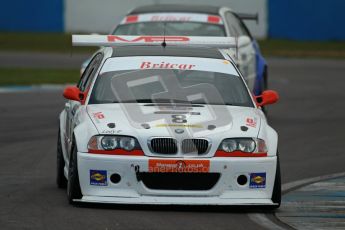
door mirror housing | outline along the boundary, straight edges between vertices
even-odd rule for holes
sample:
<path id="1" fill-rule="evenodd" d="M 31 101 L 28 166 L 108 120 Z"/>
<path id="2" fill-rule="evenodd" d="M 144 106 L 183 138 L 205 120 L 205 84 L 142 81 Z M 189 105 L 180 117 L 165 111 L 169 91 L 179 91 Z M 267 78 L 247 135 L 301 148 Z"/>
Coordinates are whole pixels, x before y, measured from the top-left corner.
<path id="1" fill-rule="evenodd" d="M 81 102 L 83 100 L 84 94 L 80 91 L 78 87 L 74 86 L 69 86 L 65 88 L 63 94 L 64 97 L 69 100 L 77 101 Z"/>
<path id="2" fill-rule="evenodd" d="M 258 96 L 255 97 L 256 102 L 258 106 L 263 106 L 276 103 L 279 99 L 279 96 L 277 92 L 273 90 L 265 90 L 267 91 L 263 91 L 262 95 Z"/>

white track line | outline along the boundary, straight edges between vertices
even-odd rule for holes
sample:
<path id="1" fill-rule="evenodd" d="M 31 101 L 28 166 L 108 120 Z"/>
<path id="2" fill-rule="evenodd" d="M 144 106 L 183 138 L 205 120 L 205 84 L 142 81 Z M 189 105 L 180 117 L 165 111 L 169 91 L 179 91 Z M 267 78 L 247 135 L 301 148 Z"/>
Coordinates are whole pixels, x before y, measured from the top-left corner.
<path id="1" fill-rule="evenodd" d="M 330 174 L 329 175 L 314 177 L 291 182 L 283 184 L 282 187 L 282 192 L 285 192 L 307 184 L 315 183 L 316 182 L 345 176 L 345 172 L 340 173 Z M 270 230 L 286 230 L 286 228 L 280 226 L 270 220 L 265 214 L 259 213 L 251 213 L 253 214 L 248 214 L 249 218 L 254 222 L 263 227 Z"/>
<path id="2" fill-rule="evenodd" d="M 292 182 L 286 183 L 282 185 L 282 191 L 285 192 L 289 190 L 294 189 L 297 187 L 308 184 L 329 179 L 338 178 L 336 177 L 341 177 L 345 176 L 345 172 L 343 172 L 341 173 L 330 174 L 328 175 L 322 176 L 310 178 L 305 179 Z"/>

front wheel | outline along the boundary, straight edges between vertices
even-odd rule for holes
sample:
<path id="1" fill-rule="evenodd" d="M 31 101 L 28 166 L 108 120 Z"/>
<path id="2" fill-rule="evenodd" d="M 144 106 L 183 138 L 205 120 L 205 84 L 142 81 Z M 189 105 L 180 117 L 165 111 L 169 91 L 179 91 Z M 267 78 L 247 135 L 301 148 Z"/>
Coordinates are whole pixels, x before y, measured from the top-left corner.
<path id="1" fill-rule="evenodd" d="M 70 204 L 72 204 L 74 203 L 74 199 L 81 199 L 82 197 L 80 186 L 78 171 L 77 158 L 77 148 L 75 144 L 73 146 L 72 152 L 70 157 L 68 174 L 67 193 L 67 197 Z"/>
<path id="2" fill-rule="evenodd" d="M 57 148 L 57 167 L 56 182 L 58 187 L 61 188 L 66 188 L 67 184 L 67 180 L 64 174 L 65 161 L 64 160 L 62 149 L 60 132 L 60 129 L 58 133 Z"/>

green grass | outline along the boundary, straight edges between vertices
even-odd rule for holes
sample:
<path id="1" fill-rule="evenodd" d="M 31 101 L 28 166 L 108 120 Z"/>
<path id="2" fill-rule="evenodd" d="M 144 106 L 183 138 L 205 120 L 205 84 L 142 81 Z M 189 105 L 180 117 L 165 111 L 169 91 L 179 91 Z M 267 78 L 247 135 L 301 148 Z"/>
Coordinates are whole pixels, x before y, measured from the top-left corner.
<path id="1" fill-rule="evenodd" d="M 53 33 L 6 33 L 2 32 L 0 35 L 0 51 L 22 51 L 45 52 L 69 53 L 72 51 L 71 34 Z M 73 47 L 73 52 L 86 52 L 93 53 L 97 48 L 93 47 Z"/>
<path id="2" fill-rule="evenodd" d="M 263 40 L 259 41 L 260 47 L 262 52 L 264 56 L 292 57 L 298 57 L 303 58 L 307 57 L 318 58 L 328 58 L 345 59 L 345 41 L 341 42 L 342 41 L 314 42 L 316 41 L 301 41 L 279 40 L 273 40 L 267 39 L 269 40 Z"/>
<path id="3" fill-rule="evenodd" d="M 326 42 L 291 41 L 289 40 L 273 40 L 269 39 L 259 41 L 260 47 L 265 57 L 273 56 L 284 57 L 302 57 L 325 58 L 336 58 L 345 59 L 345 41 L 341 42 L 332 41 Z M 49 52 L 68 53 L 72 52 L 71 34 L 53 33 L 5 33 L 3 31 L 0 35 L 0 51 L 22 51 L 45 52 Z M 93 53 L 98 48 L 92 47 L 73 47 L 73 53 L 84 52 Z"/>
<path id="4" fill-rule="evenodd" d="M 0 86 L 15 85 L 22 85 L 45 84 L 59 84 L 74 83 L 78 81 L 80 77 L 79 70 L 64 70 L 46 69 L 42 69 L 6 68 L 0 68 Z"/>

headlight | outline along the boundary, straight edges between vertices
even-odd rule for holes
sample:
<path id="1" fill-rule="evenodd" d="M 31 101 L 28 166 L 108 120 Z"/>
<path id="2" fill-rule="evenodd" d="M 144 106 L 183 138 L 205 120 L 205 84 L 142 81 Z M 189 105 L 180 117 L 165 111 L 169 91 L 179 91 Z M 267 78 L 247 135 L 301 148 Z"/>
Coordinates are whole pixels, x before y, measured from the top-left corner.
<path id="1" fill-rule="evenodd" d="M 130 151 L 134 149 L 135 147 L 135 139 L 131 137 L 121 137 L 119 143 L 121 148 L 126 149 L 124 150 Z"/>
<path id="2" fill-rule="evenodd" d="M 107 150 L 111 150 L 116 149 L 117 145 L 118 147 L 118 142 L 116 137 L 112 136 L 104 136 L 101 140 L 101 144 L 103 148 L 103 149 Z"/>
<path id="3" fill-rule="evenodd" d="M 250 153 L 254 151 L 256 147 L 256 144 L 254 140 L 250 139 L 240 139 L 238 142 L 238 150 L 243 151 L 241 152 L 246 152 Z"/>
<path id="4" fill-rule="evenodd" d="M 113 136 L 109 135 L 105 136 L 92 136 L 88 144 L 88 149 L 91 150 L 104 150 L 108 151 L 109 150 L 122 149 L 127 151 L 131 151 L 135 149 L 141 149 L 139 144 L 137 140 L 133 137 L 127 136 L 117 136 L 119 135 Z"/>
<path id="5" fill-rule="evenodd" d="M 259 139 L 255 138 L 230 138 L 232 139 L 227 139 L 223 140 L 218 149 L 219 150 L 230 153 L 232 152 L 239 151 L 247 153 L 267 153 L 267 148 L 264 140 Z"/>
<path id="6" fill-rule="evenodd" d="M 232 152 L 237 150 L 237 144 L 236 140 L 232 139 L 228 139 L 224 140 L 221 144 L 221 149 L 226 152 Z"/>

